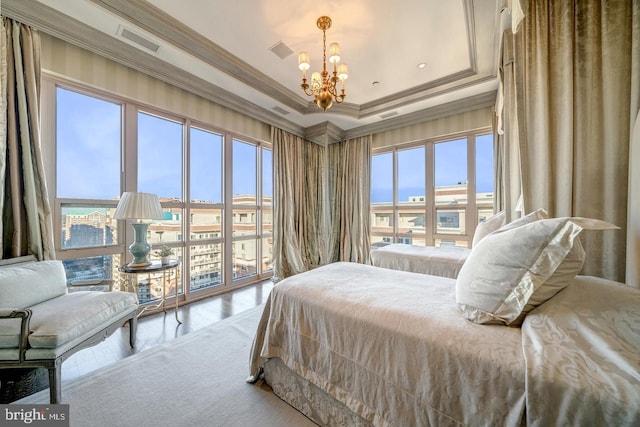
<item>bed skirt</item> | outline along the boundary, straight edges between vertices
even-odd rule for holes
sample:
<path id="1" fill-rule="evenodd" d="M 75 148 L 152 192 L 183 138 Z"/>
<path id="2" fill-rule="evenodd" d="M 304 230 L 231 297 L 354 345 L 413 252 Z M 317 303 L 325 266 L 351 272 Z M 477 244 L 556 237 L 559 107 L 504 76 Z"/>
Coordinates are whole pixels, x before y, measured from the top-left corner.
<path id="1" fill-rule="evenodd" d="M 289 369 L 280 358 L 271 358 L 264 364 L 264 378 L 266 383 L 270 385 L 276 395 L 320 426 L 343 426 L 368 427 L 373 425 L 352 412 L 347 406 L 333 398 L 315 385 Z"/>

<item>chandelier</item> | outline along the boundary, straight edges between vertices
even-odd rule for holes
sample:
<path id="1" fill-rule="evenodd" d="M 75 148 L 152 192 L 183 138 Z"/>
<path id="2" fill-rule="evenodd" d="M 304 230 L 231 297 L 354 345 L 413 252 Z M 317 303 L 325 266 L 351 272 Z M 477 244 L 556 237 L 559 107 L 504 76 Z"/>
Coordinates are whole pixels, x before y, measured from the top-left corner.
<path id="1" fill-rule="evenodd" d="M 306 72 L 310 67 L 309 54 L 304 51 L 300 52 L 298 59 L 299 68 L 302 72 L 302 82 L 301 87 L 307 96 L 315 96 L 315 104 L 324 111 L 332 106 L 334 99 L 336 103 L 342 103 L 345 97 L 344 82 L 348 77 L 348 69 L 347 65 L 343 63 L 338 65 L 340 58 L 340 48 L 338 43 L 331 43 L 329 50 L 329 62 L 334 65 L 331 73 L 327 71 L 326 36 L 326 30 L 330 28 L 332 22 L 329 16 L 320 16 L 317 21 L 317 27 L 323 31 L 323 65 L 322 72 L 313 72 L 311 78 L 311 84 L 307 84 Z M 340 79 L 341 85 L 340 93 L 338 94 L 337 84 Z"/>

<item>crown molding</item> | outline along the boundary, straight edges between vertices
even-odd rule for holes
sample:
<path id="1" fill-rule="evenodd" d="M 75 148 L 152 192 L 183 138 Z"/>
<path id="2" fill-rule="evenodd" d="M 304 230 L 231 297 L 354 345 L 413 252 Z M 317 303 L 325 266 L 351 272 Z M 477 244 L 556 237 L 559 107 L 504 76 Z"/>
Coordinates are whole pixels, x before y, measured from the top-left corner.
<path id="1" fill-rule="evenodd" d="M 100 7 L 143 29 L 154 36 L 186 52 L 207 64 L 214 67 L 297 112 L 304 115 L 319 113 L 318 109 L 313 102 L 306 101 L 295 92 L 230 53 L 218 45 L 144 0 L 88 0 Z M 433 89 L 443 85 L 450 85 L 451 92 L 466 86 L 464 79 L 476 76 L 478 67 L 477 62 L 473 8 L 473 0 L 464 0 L 464 5 L 468 39 L 470 67 L 427 83 L 384 97 L 360 105 L 347 103 L 335 104 L 331 107 L 331 112 L 358 119 L 363 118 L 434 96 Z"/>
<path id="2" fill-rule="evenodd" d="M 495 100 L 495 91 L 396 117 L 345 131 L 332 123 L 326 122 L 305 128 L 268 109 L 256 105 L 226 90 L 124 42 L 95 29 L 37 1 L 3 0 L 2 14 L 31 26 L 47 34 L 194 94 L 239 113 L 319 143 L 328 143 L 389 130 L 491 105 Z M 186 50 L 230 74 L 294 110 L 306 114 L 322 113 L 315 104 L 303 99 L 218 46 L 177 22 L 147 2 L 142 0 L 90 0 L 164 40 Z M 330 113 L 359 118 L 380 114 L 415 102 L 446 94 L 490 80 L 495 80 L 496 76 L 476 75 L 473 67 L 450 76 L 362 105 L 346 103 L 332 105 Z M 471 0 L 465 0 L 465 8 L 472 7 Z"/>
<path id="3" fill-rule="evenodd" d="M 94 4 L 127 21 L 166 42 L 231 76 L 254 89 L 259 91 L 303 115 L 308 108 L 308 103 L 291 90 L 285 87 L 275 80 L 230 53 L 218 45 L 146 1 L 134 0 L 89 0 Z"/>
<path id="4" fill-rule="evenodd" d="M 224 89 L 140 50 L 101 32 L 37 1 L 27 2 L 16 0 L 4 0 L 2 14 L 30 26 L 59 39 L 94 53 L 199 96 L 242 114 L 275 126 L 300 136 L 304 136 L 304 128 L 272 112 L 243 99 Z"/>
<path id="5" fill-rule="evenodd" d="M 479 109 L 495 105 L 496 95 L 496 91 L 491 91 L 432 107 L 404 115 L 388 119 L 375 123 L 356 128 L 343 132 L 342 137 L 343 140 L 379 133 L 413 125 L 436 119 Z"/>
<path id="6" fill-rule="evenodd" d="M 304 138 L 322 145 L 326 145 L 344 140 L 344 135 L 345 131 L 331 122 L 326 121 L 306 128 L 305 131 Z"/>

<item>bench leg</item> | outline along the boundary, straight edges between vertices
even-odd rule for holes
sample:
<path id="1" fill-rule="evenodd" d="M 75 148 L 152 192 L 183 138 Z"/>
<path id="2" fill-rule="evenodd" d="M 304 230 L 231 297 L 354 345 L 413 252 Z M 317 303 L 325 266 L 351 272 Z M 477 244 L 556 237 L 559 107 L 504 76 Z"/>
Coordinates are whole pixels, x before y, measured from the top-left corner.
<path id="1" fill-rule="evenodd" d="M 128 320 L 129 324 L 130 334 L 130 343 L 131 349 L 135 347 L 136 336 L 137 326 L 137 320 L 138 320 L 136 315 L 135 315 L 130 319 Z"/>
<path id="2" fill-rule="evenodd" d="M 57 404 L 61 402 L 61 366 L 57 365 L 48 369 L 49 377 L 50 399 L 50 404 Z"/>

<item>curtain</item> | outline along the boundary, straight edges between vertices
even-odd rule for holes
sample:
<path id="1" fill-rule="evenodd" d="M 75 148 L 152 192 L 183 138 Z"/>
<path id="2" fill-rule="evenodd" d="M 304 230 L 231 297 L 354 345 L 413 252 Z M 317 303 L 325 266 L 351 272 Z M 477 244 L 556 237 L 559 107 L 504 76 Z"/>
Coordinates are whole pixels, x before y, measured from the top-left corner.
<path id="1" fill-rule="evenodd" d="M 2 16 L 2 25 L 0 37 L 0 104 L 2 122 L 0 138 L 0 211 L 3 217 L 0 226 L 2 238 L 2 258 L 10 258 L 30 254 L 41 260 L 55 258 L 52 218 L 46 185 L 40 143 L 40 119 L 39 115 L 40 79 L 40 39 L 38 31 Z"/>
<path id="2" fill-rule="evenodd" d="M 272 126 L 271 134 L 273 146 L 274 170 L 274 192 L 273 257 L 275 281 L 303 272 L 320 265 L 338 261 L 369 263 L 370 244 L 369 229 L 371 136 L 330 144 L 327 148 L 288 133 Z"/>
<path id="3" fill-rule="evenodd" d="M 520 151 L 504 160 L 513 175 L 515 170 L 521 175 L 524 210 L 529 211 L 541 207 L 546 208 L 552 216 L 578 216 L 599 218 L 622 227 L 619 231 L 583 232 L 582 237 L 587 256 L 582 273 L 623 281 L 625 276 L 627 200 L 631 119 L 637 106 L 637 63 L 640 52 L 637 33 L 639 0 L 606 0 L 582 2 L 575 0 L 541 1 L 529 0 L 518 33 L 503 39 L 503 51 L 513 50 L 512 76 L 504 79 L 503 87 L 505 122 L 504 143 L 507 148 L 501 153 Z M 503 68 L 509 68 L 509 59 L 503 58 Z"/>
<path id="4" fill-rule="evenodd" d="M 343 142 L 330 144 L 327 149 L 328 191 L 328 233 L 327 237 L 328 245 L 328 256 L 329 262 L 336 262 L 340 261 L 341 245 L 340 221 L 342 205 L 342 177 L 344 168 L 343 147 Z"/>
<path id="5" fill-rule="evenodd" d="M 321 263 L 324 257 L 324 220 L 322 205 L 324 198 L 324 186 L 323 169 L 324 147 L 320 146 L 272 126 L 271 133 L 273 148 L 274 175 L 273 226 L 273 248 L 274 282 L 308 270 Z"/>
<path id="6" fill-rule="evenodd" d="M 329 258 L 335 261 L 345 261 L 369 264 L 370 260 L 369 210 L 370 206 L 370 179 L 371 135 L 329 145 L 330 181 L 330 214 L 331 232 L 329 239 L 331 252 Z"/>
<path id="7" fill-rule="evenodd" d="M 640 287 L 640 52 L 640 6 L 636 0 L 632 18 L 633 24 L 632 46 L 631 50 L 633 54 L 632 60 L 631 102 L 630 115 L 634 124 L 630 131 L 630 157 L 629 184 L 627 224 L 627 238 L 626 283 L 631 286 Z"/>
<path id="8" fill-rule="evenodd" d="M 513 48 L 513 35 L 508 31 L 503 34 L 502 59 L 499 74 L 499 86 L 496 104 L 496 116 L 494 120 L 494 162 L 495 186 L 494 209 L 497 212 L 504 209 L 508 223 L 522 215 L 519 204 L 522 193 L 522 182 L 521 171 L 519 166 L 520 158 L 518 115 L 517 90 L 515 83 L 516 77 Z"/>
<path id="9" fill-rule="evenodd" d="M 325 155 L 325 148 L 318 144 L 311 142 L 305 142 L 305 154 L 304 158 L 305 170 L 304 190 L 305 194 L 305 213 L 304 217 L 306 233 L 305 256 L 305 262 L 308 268 L 312 268 L 316 266 L 326 264 L 327 245 L 326 232 L 325 198 L 326 194 L 325 187 L 326 179 L 324 166 L 326 162 Z"/>

